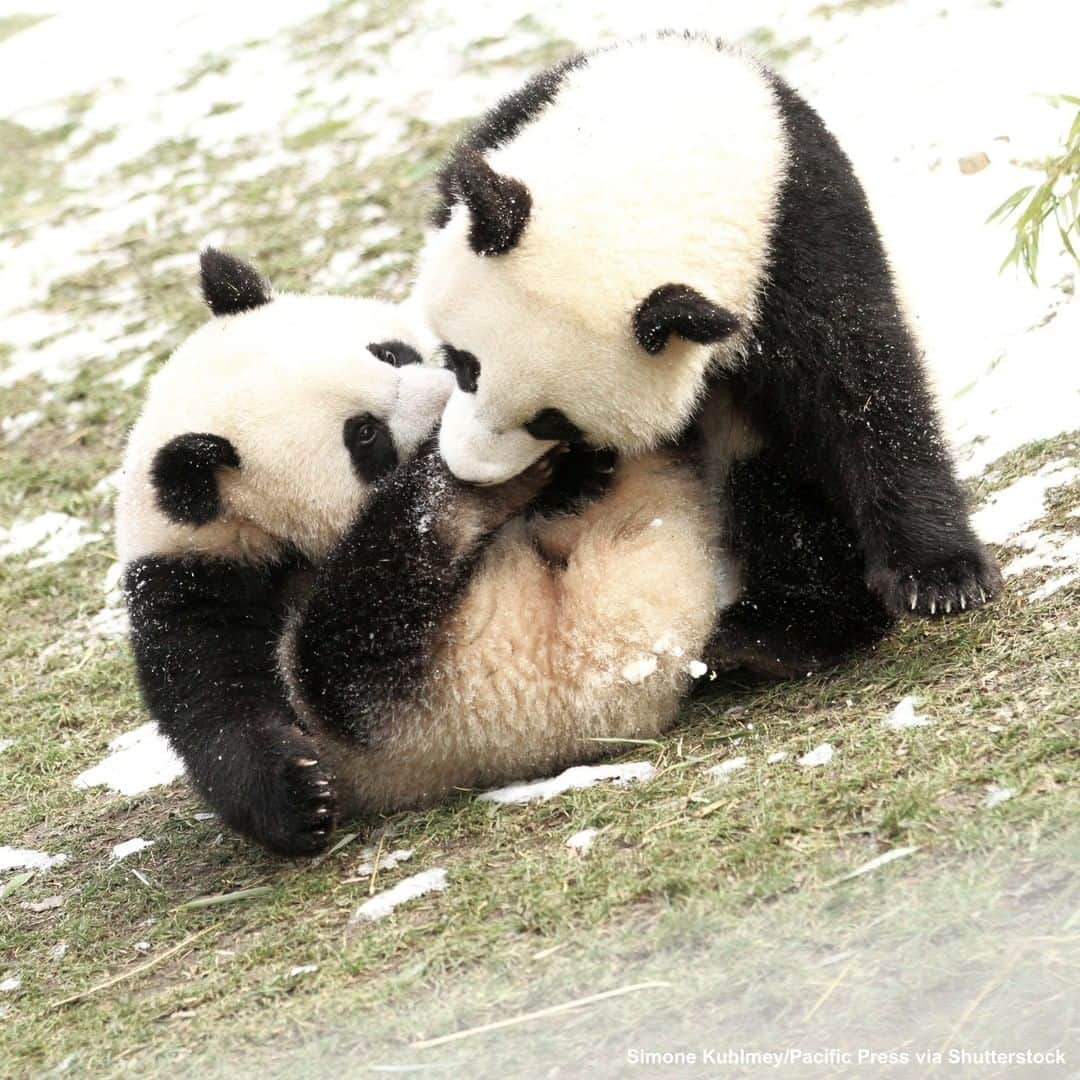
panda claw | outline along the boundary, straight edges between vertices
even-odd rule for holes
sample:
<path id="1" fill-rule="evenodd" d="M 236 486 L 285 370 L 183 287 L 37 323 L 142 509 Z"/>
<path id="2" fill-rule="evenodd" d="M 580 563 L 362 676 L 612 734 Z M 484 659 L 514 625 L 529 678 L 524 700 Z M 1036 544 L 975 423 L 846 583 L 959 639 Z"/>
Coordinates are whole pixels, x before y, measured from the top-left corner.
<path id="1" fill-rule="evenodd" d="M 936 609 L 937 605 L 936 603 L 936 599 L 931 599 L 929 603 L 929 613 L 932 615 L 936 614 Z"/>
<path id="2" fill-rule="evenodd" d="M 951 614 L 952 608 L 952 603 L 951 599 L 946 599 L 945 604 L 945 610 L 946 614 Z"/>
<path id="3" fill-rule="evenodd" d="M 317 766 L 319 762 L 315 759 L 305 758 L 297 758 L 294 763 L 297 767 L 306 768 Z"/>
<path id="4" fill-rule="evenodd" d="M 961 592 L 959 599 L 960 606 L 961 610 L 966 610 L 967 603 L 966 594 Z"/>

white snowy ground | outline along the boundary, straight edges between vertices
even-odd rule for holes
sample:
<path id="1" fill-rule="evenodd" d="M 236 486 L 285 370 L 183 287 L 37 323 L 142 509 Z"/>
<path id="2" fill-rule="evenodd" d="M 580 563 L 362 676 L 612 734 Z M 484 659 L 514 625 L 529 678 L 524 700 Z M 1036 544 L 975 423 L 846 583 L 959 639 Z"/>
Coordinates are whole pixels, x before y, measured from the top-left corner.
<path id="1" fill-rule="evenodd" d="M 144 378 L 201 316 L 191 294 L 193 253 L 205 241 L 261 254 L 279 282 L 290 288 L 405 291 L 429 167 L 408 165 L 522 79 L 523 72 L 572 44 L 583 48 L 661 25 L 704 29 L 758 48 L 821 110 L 863 177 L 918 325 L 962 472 L 985 495 L 976 520 L 982 535 L 1003 548 L 1005 568 L 1029 606 L 1053 603 L 1080 578 L 1080 544 L 1074 518 L 1050 514 L 1055 498 L 1080 477 L 1077 443 L 1060 437 L 1080 428 L 1080 312 L 1075 297 L 1076 267 L 1048 235 L 1035 287 L 1019 273 L 997 273 L 1011 236 L 985 218 L 1007 195 L 1036 177 L 1029 165 L 1057 147 L 1072 118 L 1052 95 L 1076 92 L 1078 17 L 1069 3 L 1034 0 L 932 2 L 748 0 L 609 4 L 555 0 L 539 9 L 525 0 L 230 4 L 207 0 L 19 0 L 11 10 L 44 19 L 6 38 L 0 20 L 0 137 L 15 132 L 22 150 L 0 165 L 0 584 L 11 589 L 8 624 L 62 598 L 68 577 L 86 591 L 56 623 L 42 614 L 32 656 L 14 660 L 12 686 L 32 697 L 38 672 L 121 660 L 125 627 L 111 554 L 109 508 L 124 426 L 132 420 Z M 0 704 L 0 779 L 21 792 L 8 758 L 99 805 L 107 789 L 129 798 L 177 779 L 180 765 L 138 711 L 128 675 L 108 722 L 109 755 L 73 768 L 39 763 L 17 731 L 18 704 Z M 734 790 L 760 765 L 782 770 L 789 755 L 807 775 L 832 776 L 845 756 L 820 737 L 792 751 L 742 747 L 702 773 L 703 782 Z M 380 919 L 397 904 L 455 887 L 455 873 L 427 865 L 356 909 L 355 920 Z M 0 875 L 38 873 L 76 860 L 36 849 L 21 835 L 1 836 Z M 495 795 L 495 801 L 560 798 L 610 775 L 602 769 Z M 885 687 L 875 723 L 894 733 L 938 725 Z M 99 861 L 111 863 L 161 840 L 134 838 L 120 820 Z M 596 866 L 610 837 L 597 829 L 579 829 L 565 842 L 580 855 L 602 838 L 583 865 Z M 850 872 L 860 877 L 918 849 L 898 844 Z M 1014 789 L 995 783 L 984 794 L 987 811 L 1012 797 Z M 990 162 L 975 174 L 960 170 L 960 160 L 982 153 Z M 1021 451 L 1057 439 L 1055 457 Z M 14 995 L 27 980 L 13 973 L 0 990 Z M 615 799 L 645 784 L 613 788 Z"/>

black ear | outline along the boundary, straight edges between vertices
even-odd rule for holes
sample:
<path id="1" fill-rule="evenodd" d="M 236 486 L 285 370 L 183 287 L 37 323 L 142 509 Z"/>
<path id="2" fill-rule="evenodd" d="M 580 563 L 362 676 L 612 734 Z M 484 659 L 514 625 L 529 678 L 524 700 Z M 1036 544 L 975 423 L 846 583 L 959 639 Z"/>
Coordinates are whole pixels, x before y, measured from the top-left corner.
<path id="1" fill-rule="evenodd" d="M 451 182 L 455 192 L 469 209 L 471 221 L 469 236 L 470 245 L 475 253 L 484 256 L 504 254 L 516 246 L 528 221 L 532 203 L 531 196 L 525 185 L 519 180 L 496 173 L 480 153 L 473 152 L 460 155 Z"/>
<path id="2" fill-rule="evenodd" d="M 222 512 L 215 471 L 220 466 L 239 468 L 241 459 L 229 439 L 210 434 L 187 433 L 173 438 L 158 450 L 151 465 L 150 473 L 159 509 L 172 521 L 179 524 L 206 525 Z"/>
<path id="3" fill-rule="evenodd" d="M 634 330 L 638 341 L 648 354 L 655 355 L 662 351 L 673 333 L 698 344 L 712 344 L 721 341 L 737 329 L 739 320 L 734 314 L 710 301 L 686 284 L 667 284 L 654 289 L 635 310 L 633 317 Z"/>
<path id="4" fill-rule="evenodd" d="M 200 253 L 200 273 L 202 294 L 205 301 L 215 316 L 229 315 L 253 309 L 271 301 L 272 295 L 268 283 L 250 266 L 231 254 L 209 247 Z"/>

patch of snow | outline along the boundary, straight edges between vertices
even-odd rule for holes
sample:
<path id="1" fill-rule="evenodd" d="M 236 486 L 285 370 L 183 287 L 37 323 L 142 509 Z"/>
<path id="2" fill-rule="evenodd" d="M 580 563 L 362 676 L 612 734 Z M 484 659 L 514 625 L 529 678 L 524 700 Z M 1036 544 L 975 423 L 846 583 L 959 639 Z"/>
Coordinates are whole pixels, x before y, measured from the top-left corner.
<path id="1" fill-rule="evenodd" d="M 82 531 L 87 527 L 87 522 L 60 512 L 48 511 L 32 519 L 24 520 L 18 519 L 7 529 L 0 527 L 0 560 L 36 550 L 42 553 L 27 563 L 28 567 L 32 568 L 64 561 L 85 545 L 103 538 L 102 533 Z"/>
<path id="2" fill-rule="evenodd" d="M 919 727 L 929 726 L 932 722 L 927 715 L 915 713 L 916 699 L 912 694 L 904 697 L 884 719 L 884 726 L 893 730 L 902 730 Z"/>
<path id="3" fill-rule="evenodd" d="M 658 662 L 656 654 L 651 654 L 638 660 L 630 662 L 623 667 L 621 673 L 624 680 L 635 685 L 641 684 L 657 670 Z"/>
<path id="4" fill-rule="evenodd" d="M 155 786 L 170 783 L 184 774 L 184 765 L 152 720 L 112 740 L 109 745 L 110 753 L 103 761 L 80 774 L 74 781 L 75 787 L 105 786 L 123 795 L 139 794 Z"/>
<path id="5" fill-rule="evenodd" d="M 775 764 L 786 760 L 789 755 L 787 751 L 776 751 L 767 756 L 766 763 L 769 764 Z"/>
<path id="6" fill-rule="evenodd" d="M 21 987 L 22 983 L 21 976 L 15 975 L 9 975 L 0 981 L 0 993 L 8 993 L 16 991 Z"/>
<path id="7" fill-rule="evenodd" d="M 392 887 L 377 893 L 358 907 L 351 917 L 350 922 L 373 921 L 387 916 L 403 903 L 411 901 L 434 891 L 443 891 L 447 888 L 446 870 L 442 868 L 434 868 L 405 878 Z"/>
<path id="8" fill-rule="evenodd" d="M 319 969 L 319 965 L 312 963 L 293 966 L 288 973 L 289 977 L 293 978 L 317 972 Z"/>
<path id="9" fill-rule="evenodd" d="M 378 860 L 377 864 L 373 861 L 366 861 L 357 866 L 355 872 L 356 876 L 369 876 L 375 872 L 376 866 L 381 871 L 394 869 L 401 863 L 411 859 L 415 849 L 408 849 L 399 849 L 383 855 Z"/>
<path id="10" fill-rule="evenodd" d="M 65 854 L 52 855 L 31 849 L 22 849 L 10 847 L 0 847 L 0 872 L 15 869 L 47 869 L 53 866 L 60 865 L 67 861 L 69 855 Z"/>
<path id="11" fill-rule="evenodd" d="M 1046 599 L 1061 589 L 1080 579 L 1080 571 L 1071 571 L 1049 580 L 1029 594 L 1028 598 L 1029 602 L 1039 602 Z"/>
<path id="12" fill-rule="evenodd" d="M 1025 554 L 1016 557 L 1003 567 L 1003 573 L 1008 579 L 1032 570 L 1051 569 L 1057 572 L 1056 576 L 1032 592 L 1028 599 L 1034 601 L 1045 599 L 1080 576 L 1080 534 L 1046 532 L 1035 529 L 1016 536 L 1010 540 L 1010 546 L 1024 550 Z"/>
<path id="13" fill-rule="evenodd" d="M 1015 794 L 1015 790 L 1011 788 L 994 784 L 987 786 L 986 793 L 983 803 L 984 807 L 989 808 L 995 807 L 1011 799 Z"/>
<path id="14" fill-rule="evenodd" d="M 650 523 L 650 527 L 655 528 L 661 527 L 663 524 L 663 519 L 658 517 L 653 519 Z"/>
<path id="15" fill-rule="evenodd" d="M 63 905 L 64 899 L 62 895 L 54 895 L 37 902 L 25 901 L 19 905 L 23 909 L 35 913 L 40 913 L 57 909 Z"/>
<path id="16" fill-rule="evenodd" d="M 580 855 L 583 856 L 589 851 L 600 830 L 593 828 L 586 828 L 575 833 L 566 840 L 566 846 Z"/>
<path id="17" fill-rule="evenodd" d="M 43 419 L 44 413 L 40 410 L 29 410 L 29 411 L 0 419 L 0 432 L 3 436 L 5 441 L 12 442 L 19 438 Z"/>
<path id="18" fill-rule="evenodd" d="M 693 660 L 688 662 L 685 668 L 686 673 L 692 678 L 697 679 L 703 677 L 708 671 L 708 666 L 700 660 Z"/>
<path id="19" fill-rule="evenodd" d="M 1052 489 L 1070 483 L 1080 476 L 1080 468 L 1069 465 L 1067 461 L 1054 461 L 1046 464 L 1036 472 L 1018 479 L 990 497 L 973 516 L 974 529 L 985 542 L 1003 544 L 1030 527 L 1044 514 L 1046 494 Z"/>
<path id="20" fill-rule="evenodd" d="M 478 798 L 502 804 L 518 804 L 541 800 L 546 800 L 570 790 L 584 789 L 603 781 L 611 781 L 618 785 L 647 781 L 655 775 L 655 766 L 649 762 L 632 762 L 628 763 L 591 766 L 576 766 L 569 768 L 555 777 L 538 781 L 513 785 L 483 793 Z"/>
<path id="21" fill-rule="evenodd" d="M 50 961 L 58 963 L 64 959 L 68 950 L 68 944 L 65 942 L 59 942 L 48 950 L 48 956 Z"/>
<path id="22" fill-rule="evenodd" d="M 834 748 L 828 743 L 824 743 L 801 756 L 798 760 L 799 764 L 805 767 L 817 767 L 827 765 L 832 762 L 834 755 Z"/>
<path id="23" fill-rule="evenodd" d="M 705 770 L 706 774 L 720 781 L 726 781 L 730 775 L 746 766 L 748 759 L 744 756 L 738 756 L 726 760 Z"/>
<path id="24" fill-rule="evenodd" d="M 124 859 L 131 855 L 143 850 L 153 845 L 154 841 L 146 840 L 142 838 L 136 837 L 118 844 L 113 847 L 110 854 L 111 861 L 119 861 Z"/>
<path id="25" fill-rule="evenodd" d="M 4 751 L 16 744 L 16 740 L 13 738 L 2 738 L 0 741 L 0 752 Z"/>

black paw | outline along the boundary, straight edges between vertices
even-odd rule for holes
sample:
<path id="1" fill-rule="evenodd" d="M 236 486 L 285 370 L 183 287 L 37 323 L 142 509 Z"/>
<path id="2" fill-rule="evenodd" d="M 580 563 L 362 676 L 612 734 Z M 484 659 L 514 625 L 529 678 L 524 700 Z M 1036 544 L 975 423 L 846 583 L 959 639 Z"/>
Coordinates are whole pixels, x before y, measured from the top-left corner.
<path id="1" fill-rule="evenodd" d="M 868 586 L 894 614 L 916 614 L 934 616 L 955 614 L 981 606 L 1000 594 L 1003 588 L 1003 580 L 997 565 L 988 553 L 978 552 L 973 554 L 954 556 L 937 563 L 916 567 L 906 566 L 882 568 L 871 572 L 868 577 Z"/>
<path id="2" fill-rule="evenodd" d="M 328 767 L 322 763 L 316 743 L 297 728 L 282 725 L 259 747 L 251 747 L 241 780 L 230 789 L 232 808 L 218 806 L 223 817 L 232 827 L 273 852 L 290 856 L 314 855 L 327 848 L 336 821 L 337 803 L 334 779 Z"/>

